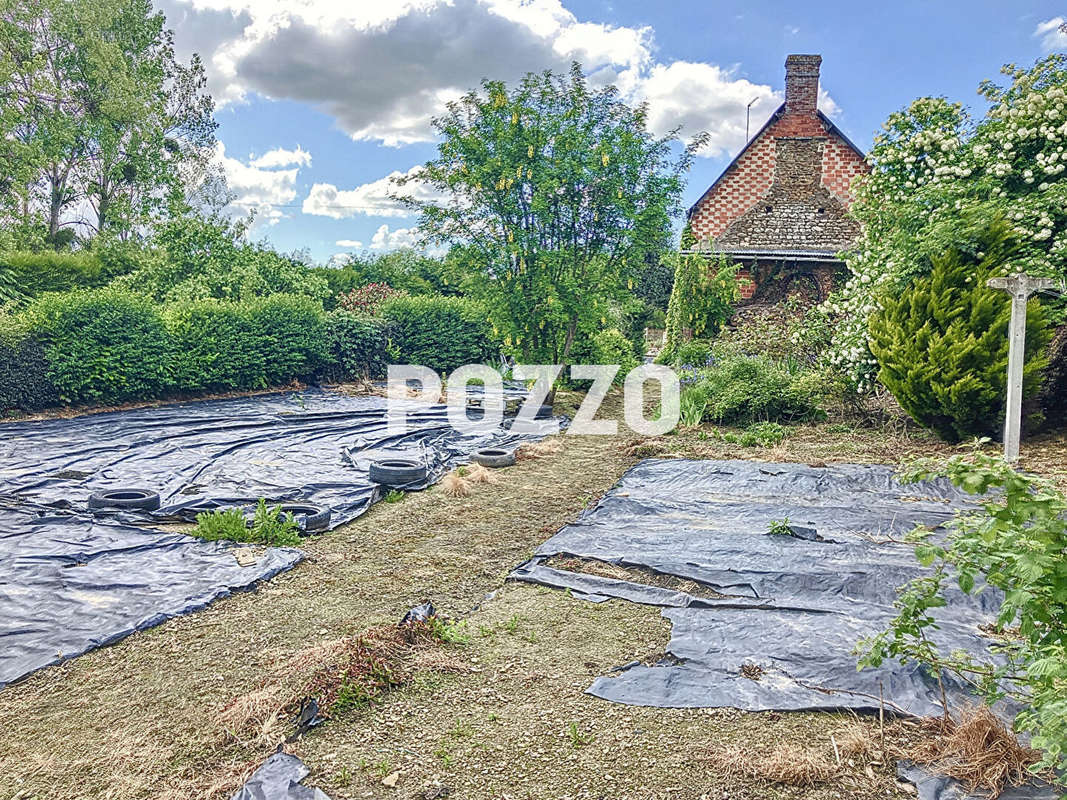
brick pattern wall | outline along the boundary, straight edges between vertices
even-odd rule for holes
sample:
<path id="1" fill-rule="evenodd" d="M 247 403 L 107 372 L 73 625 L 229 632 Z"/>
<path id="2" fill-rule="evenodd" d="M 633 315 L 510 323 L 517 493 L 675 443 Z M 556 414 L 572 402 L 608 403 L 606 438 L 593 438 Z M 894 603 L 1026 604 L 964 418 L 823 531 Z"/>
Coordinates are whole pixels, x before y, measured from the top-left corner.
<path id="1" fill-rule="evenodd" d="M 708 194 L 699 202 L 690 218 L 690 227 L 697 241 L 701 243 L 719 240 L 731 225 L 747 213 L 774 204 L 766 202 L 775 182 L 775 170 L 780 152 L 779 139 L 802 139 L 807 136 L 820 142 L 821 158 L 816 169 L 819 174 L 817 197 L 811 197 L 809 219 L 815 219 L 819 208 L 835 207 L 834 214 L 845 211 L 853 198 L 849 188 L 852 178 L 868 171 L 865 161 L 850 147 L 828 131 L 820 119 L 813 115 L 784 115 L 769 127 L 745 152 Z M 821 247 L 826 246 L 791 234 L 789 240 L 773 243 L 782 248 Z M 814 238 L 824 242 L 828 236 L 820 234 Z M 790 228 L 784 226 L 781 231 L 784 236 Z"/>

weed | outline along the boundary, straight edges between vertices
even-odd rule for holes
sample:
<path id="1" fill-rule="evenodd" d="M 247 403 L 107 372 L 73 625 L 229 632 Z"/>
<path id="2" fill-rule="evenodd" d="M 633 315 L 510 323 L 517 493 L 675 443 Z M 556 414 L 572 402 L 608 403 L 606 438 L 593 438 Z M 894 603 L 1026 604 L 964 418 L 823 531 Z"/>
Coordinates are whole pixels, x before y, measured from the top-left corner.
<path id="1" fill-rule="evenodd" d="M 789 536 L 794 535 L 788 518 L 784 518 L 779 520 L 772 520 L 768 529 L 768 534 L 773 535 L 784 535 Z"/>
<path id="2" fill-rule="evenodd" d="M 387 503 L 397 503 L 402 501 L 406 495 L 404 491 L 396 489 L 394 489 L 385 494 L 384 501 Z"/>
<path id="3" fill-rule="evenodd" d="M 208 541 L 224 540 L 256 543 L 271 546 L 296 546 L 300 544 L 299 529 L 291 513 L 281 514 L 279 507 L 268 507 L 265 500 L 261 498 L 257 506 L 251 526 L 246 523 L 244 512 L 239 508 L 218 509 L 212 512 L 204 512 L 197 515 L 197 526 L 190 534 Z"/>
<path id="4" fill-rule="evenodd" d="M 577 723 L 571 722 L 568 727 L 568 734 L 571 746 L 576 749 L 582 747 L 591 743 L 594 737 L 591 733 L 584 733 L 579 730 Z"/>
<path id="5" fill-rule="evenodd" d="M 454 757 L 449 750 L 443 743 L 434 750 L 434 755 L 441 760 L 443 767 L 448 768 L 454 763 Z"/>
<path id="6" fill-rule="evenodd" d="M 513 614 L 504 624 L 504 628 L 508 633 L 512 634 L 516 633 L 519 627 L 521 620 L 520 616 L 517 614 Z"/>
<path id="7" fill-rule="evenodd" d="M 384 778 L 393 772 L 393 767 L 391 763 L 388 759 L 384 759 L 376 765 L 376 770 L 380 777 Z"/>
<path id="8" fill-rule="evenodd" d="M 740 433 L 728 432 L 720 432 L 719 437 L 723 442 L 738 444 L 744 447 L 771 447 L 783 441 L 789 433 L 788 429 L 779 423 L 771 422 L 758 422 L 750 425 Z"/>
<path id="9" fill-rule="evenodd" d="M 352 781 L 352 777 L 348 767 L 343 767 L 334 777 L 334 782 L 338 787 L 343 788 L 348 787 Z"/>
<path id="10" fill-rule="evenodd" d="M 466 645 L 470 643 L 471 637 L 466 621 L 447 622 L 433 615 L 428 622 L 432 635 L 441 642 L 449 644 Z"/>
<path id="11" fill-rule="evenodd" d="M 466 722 L 457 720 L 457 721 L 453 727 L 448 733 L 448 735 L 456 739 L 470 738 L 474 735 L 474 731 L 470 724 Z"/>

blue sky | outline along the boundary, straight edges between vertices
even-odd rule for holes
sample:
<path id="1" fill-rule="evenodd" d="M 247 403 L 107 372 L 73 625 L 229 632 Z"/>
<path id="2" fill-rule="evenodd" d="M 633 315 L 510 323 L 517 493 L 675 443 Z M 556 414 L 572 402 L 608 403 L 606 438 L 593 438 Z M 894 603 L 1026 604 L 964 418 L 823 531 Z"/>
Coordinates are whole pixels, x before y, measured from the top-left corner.
<path id="1" fill-rule="evenodd" d="M 744 106 L 753 98 L 753 130 L 780 103 L 787 53 L 822 53 L 822 108 L 864 149 L 888 114 L 921 95 L 944 95 L 982 109 L 976 86 L 1009 61 L 1027 66 L 1047 52 L 1067 50 L 1067 37 L 1056 30 L 1067 8 L 1054 2 L 779 3 L 756 0 L 661 2 L 630 0 L 256 0 L 160 0 L 181 56 L 201 53 L 218 106 L 219 155 L 237 199 L 234 213 L 255 209 L 258 221 L 252 233 L 282 250 L 307 249 L 318 262 L 344 252 L 381 251 L 410 243 L 413 220 L 387 199 L 387 176 L 420 165 L 435 152 L 429 121 L 446 100 L 488 77 L 512 80 L 531 69 L 562 68 L 576 58 L 600 79 L 616 83 L 628 99 L 649 101 L 653 129 L 684 125 L 683 134 L 709 130 L 712 144 L 694 163 L 685 199 L 687 205 L 700 196 L 744 142 Z"/>

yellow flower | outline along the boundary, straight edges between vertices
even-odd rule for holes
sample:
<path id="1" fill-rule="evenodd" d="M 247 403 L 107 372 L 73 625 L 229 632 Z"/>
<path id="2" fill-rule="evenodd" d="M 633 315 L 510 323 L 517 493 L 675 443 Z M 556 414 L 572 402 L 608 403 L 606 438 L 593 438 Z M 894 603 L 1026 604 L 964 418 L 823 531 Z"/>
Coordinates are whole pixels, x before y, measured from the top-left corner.
<path id="1" fill-rule="evenodd" d="M 609 155 L 605 153 L 605 154 L 602 155 L 602 165 L 606 167 L 609 163 L 610 159 Z"/>
<path id="2" fill-rule="evenodd" d="M 534 154 L 534 149 L 533 145 L 529 145 L 528 148 L 528 158 L 533 158 Z"/>
<path id="3" fill-rule="evenodd" d="M 627 282 L 628 288 L 632 290 L 633 288 L 633 280 L 631 279 L 630 278 Z"/>

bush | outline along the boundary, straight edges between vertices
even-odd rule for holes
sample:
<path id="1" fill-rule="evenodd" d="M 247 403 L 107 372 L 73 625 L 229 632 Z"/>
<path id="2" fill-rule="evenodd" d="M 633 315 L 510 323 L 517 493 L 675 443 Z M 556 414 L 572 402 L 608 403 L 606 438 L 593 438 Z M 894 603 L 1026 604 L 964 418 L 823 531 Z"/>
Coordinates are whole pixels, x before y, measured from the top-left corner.
<path id="1" fill-rule="evenodd" d="M 673 351 L 672 360 L 674 364 L 682 366 L 702 367 L 709 364 L 712 360 L 712 342 L 698 338 L 680 343 Z"/>
<path id="2" fill-rule="evenodd" d="M 917 528 L 912 534 L 917 558 L 929 572 L 898 589 L 897 615 L 883 632 L 860 643 L 861 666 L 878 666 L 890 658 L 921 665 L 934 676 L 947 669 L 977 689 L 991 706 L 1007 696 L 1024 705 L 1015 722 L 1016 729 L 1032 734 L 1030 745 L 1042 752 L 1042 761 L 1035 767 L 1058 771 L 1055 781 L 1063 788 L 1067 760 L 1067 718 L 1064 689 L 1067 684 L 1067 574 L 1067 499 L 1053 482 L 1018 472 L 1002 459 L 978 451 L 943 461 L 921 461 L 908 470 L 905 481 L 947 478 L 956 486 L 979 497 L 975 508 L 958 514 L 935 533 L 928 528 Z M 989 658 L 976 658 L 960 652 L 944 652 L 937 644 L 935 611 L 946 604 L 954 583 L 966 594 L 982 592 L 987 602 L 999 604 L 995 631 L 990 634 L 998 643 Z"/>
<path id="3" fill-rule="evenodd" d="M 987 278 L 1004 272 L 1016 248 L 1004 224 L 995 224 L 987 229 L 980 256 L 955 248 L 933 258 L 929 275 L 916 279 L 904 293 L 882 297 L 882 309 L 870 319 L 870 347 L 880 366 L 879 378 L 913 419 L 952 442 L 971 436 L 996 436 L 1001 428 L 1005 399 L 1011 298 L 1004 292 L 985 287 Z M 1050 333 L 1037 299 L 1030 301 L 1027 314 L 1024 395 L 1034 395 L 1040 384 Z"/>
<path id="4" fill-rule="evenodd" d="M 171 352 L 168 335 L 159 311 L 149 299 L 117 290 L 101 289 L 44 295 L 27 310 L 29 332 L 43 345 L 48 365 L 48 375 L 62 401 L 69 403 L 85 402 L 114 403 L 160 396 L 171 384 Z"/>
<path id="5" fill-rule="evenodd" d="M 381 283 L 373 283 L 353 289 L 339 297 L 337 304 L 340 309 L 357 314 L 372 316 L 378 316 L 382 307 L 387 301 L 408 294 L 401 290 L 394 289 L 387 284 Z"/>
<path id="6" fill-rule="evenodd" d="M 682 255 L 675 253 L 673 257 L 676 263 L 675 276 L 666 319 L 666 341 L 661 359 L 666 363 L 672 362 L 674 350 L 688 338 L 713 338 L 730 316 L 738 296 L 736 273 L 739 265 L 729 262 L 723 257 L 712 259 L 694 255 Z"/>
<path id="7" fill-rule="evenodd" d="M 713 353 L 711 365 L 683 377 L 682 410 L 688 424 L 695 424 L 694 417 L 725 424 L 744 424 L 763 421 L 785 422 L 818 418 L 825 414 L 820 407 L 823 397 L 823 377 L 816 372 L 792 371 L 764 356 L 748 356 L 720 351 Z"/>
<path id="8" fill-rule="evenodd" d="M 346 380 L 364 378 L 381 378 L 385 376 L 388 364 L 386 326 L 382 321 L 343 311 L 334 311 L 326 316 L 325 333 L 327 352 L 325 375 L 329 380 Z"/>
<path id="9" fill-rule="evenodd" d="M 48 375 L 48 365 L 44 347 L 10 316 L 0 317 L 0 414 L 17 410 L 32 412 L 58 404 L 59 395 Z"/>
<path id="10" fill-rule="evenodd" d="M 266 297 L 250 299 L 246 304 L 253 331 L 264 360 L 264 381 L 267 386 L 278 385 L 296 379 L 306 379 L 318 373 L 327 362 L 327 352 L 324 315 L 318 302 L 306 297 L 277 294 Z"/>
<path id="11" fill-rule="evenodd" d="M 16 292 L 24 299 L 34 298 L 44 293 L 102 286 L 110 279 L 100 259 L 92 252 L 63 253 L 45 251 L 41 252 L 12 252 L 0 256 L 0 271 L 8 272 L 13 280 Z"/>
<path id="12" fill-rule="evenodd" d="M 208 299 L 181 303 L 169 307 L 164 315 L 173 346 L 173 384 L 181 392 L 247 390 L 266 388 L 265 361 L 267 351 L 259 340 L 253 318 L 247 305 Z"/>
<path id="13" fill-rule="evenodd" d="M 465 298 L 434 296 L 418 296 L 393 299 L 383 306 L 382 315 L 389 325 L 389 355 L 394 362 L 427 366 L 439 373 L 449 372 L 464 364 L 484 362 L 495 357 L 500 350 L 491 337 L 491 328 L 481 305 Z"/>

